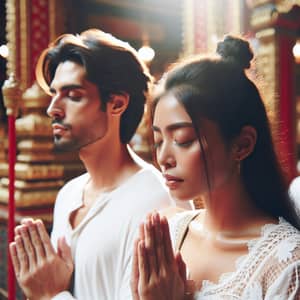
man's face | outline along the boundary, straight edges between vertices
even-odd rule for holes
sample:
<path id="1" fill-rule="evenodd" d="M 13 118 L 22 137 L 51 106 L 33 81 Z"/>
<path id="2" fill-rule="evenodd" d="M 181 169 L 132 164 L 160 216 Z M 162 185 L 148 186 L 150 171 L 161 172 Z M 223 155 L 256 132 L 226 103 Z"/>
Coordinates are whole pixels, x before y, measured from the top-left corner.
<path id="1" fill-rule="evenodd" d="M 101 110 L 101 102 L 99 92 L 96 85 L 86 80 L 86 74 L 83 66 L 71 61 L 66 61 L 59 64 L 57 68 L 53 79 L 50 86 L 50 91 L 52 95 L 52 100 L 48 108 L 47 113 L 52 119 L 52 123 L 54 138 L 54 142 L 57 150 L 78 150 L 101 139 L 106 134 L 107 128 L 107 114 Z"/>

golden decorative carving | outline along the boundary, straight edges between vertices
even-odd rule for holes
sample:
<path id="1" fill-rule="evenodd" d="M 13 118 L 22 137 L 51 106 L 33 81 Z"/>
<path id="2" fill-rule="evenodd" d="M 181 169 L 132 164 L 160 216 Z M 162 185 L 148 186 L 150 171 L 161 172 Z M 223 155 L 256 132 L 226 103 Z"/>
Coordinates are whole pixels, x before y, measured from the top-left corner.
<path id="1" fill-rule="evenodd" d="M 44 92 L 37 83 L 38 82 L 34 82 L 32 86 L 27 89 L 26 90 L 23 94 L 22 96 L 23 100 L 22 105 L 22 109 L 25 113 L 28 111 L 40 111 L 47 108 L 51 100 L 51 97 Z"/>
<path id="2" fill-rule="evenodd" d="M 11 115 L 16 117 L 18 114 L 21 95 L 21 92 L 19 88 L 19 83 L 17 82 L 13 73 L 11 73 L 9 77 L 4 83 L 2 87 L 2 91 L 3 95 L 4 105 L 6 108 L 6 113 L 8 116 Z"/>
<path id="3" fill-rule="evenodd" d="M 6 138 L 5 133 L 5 129 L 4 127 L 0 127 L 0 162 L 4 162 L 6 160 L 5 149 L 5 144 Z M 0 173 L 0 178 L 1 176 L 1 171 Z"/>
<path id="4" fill-rule="evenodd" d="M 300 0 L 281 0 L 269 1 L 271 0 L 266 1 L 258 0 L 259 1 L 252 0 L 252 5 L 253 9 L 251 17 L 251 25 L 254 29 L 261 28 L 269 26 L 272 26 L 272 24 L 277 18 L 280 13 L 286 13 L 290 11 L 294 5 L 300 6 Z"/>
<path id="5" fill-rule="evenodd" d="M 22 219 L 26 217 L 30 217 L 42 219 L 46 226 L 51 226 L 52 222 L 52 211 L 53 210 L 49 209 L 45 211 L 41 211 L 35 212 L 31 210 L 28 211 L 28 209 L 24 209 L 23 211 L 16 211 L 15 218 L 16 224 L 20 223 Z M 6 206 L 2 205 L 1 207 L 0 205 L 0 219 L 7 219 L 7 215 L 8 215 Z M 4 298 L 7 299 L 7 297 Z"/>
<path id="6" fill-rule="evenodd" d="M 29 52 L 30 48 L 29 46 L 30 42 L 29 35 L 29 24 L 30 26 L 29 19 L 30 21 L 29 12 L 29 1 L 31 0 L 22 0 L 24 1 L 20 1 L 20 33 L 21 31 L 20 38 L 20 80 L 22 84 L 22 89 L 26 88 L 30 85 L 30 81 L 29 74 L 31 70 L 32 66 L 31 64 Z"/>
<path id="7" fill-rule="evenodd" d="M 256 67 L 258 71 L 259 76 L 263 79 L 259 84 L 261 84 L 260 89 L 264 100 L 267 107 L 273 114 L 277 115 L 278 111 L 278 106 L 279 100 L 278 96 L 277 69 L 276 70 L 278 56 L 276 46 L 276 33 L 274 28 L 268 28 L 257 33 L 256 36 L 260 42 L 260 46 L 257 51 L 256 58 Z"/>
<path id="8" fill-rule="evenodd" d="M 36 113 L 32 113 L 22 118 L 18 119 L 17 120 L 16 124 L 17 134 L 21 136 L 42 137 L 52 137 L 51 122 L 51 120 L 47 117 Z"/>
<path id="9" fill-rule="evenodd" d="M 255 29 L 257 28 L 261 28 L 266 27 L 271 25 L 273 21 L 277 18 L 278 14 L 278 13 L 274 6 L 267 5 L 265 6 L 260 7 L 257 9 L 255 9 L 252 13 L 250 22 L 252 27 Z"/>
<path id="10" fill-rule="evenodd" d="M 272 3 L 275 1 L 273 0 L 249 0 L 247 1 L 248 5 L 252 8 L 256 8 L 255 7 L 263 5 L 263 4 Z"/>
<path id="11" fill-rule="evenodd" d="M 64 182 L 61 180 L 51 181 L 44 183 L 46 182 L 34 181 L 28 181 L 16 180 L 15 183 L 15 187 L 19 190 L 30 190 L 42 188 L 43 189 L 47 189 L 52 188 L 50 189 L 56 188 L 54 189 L 60 188 L 63 184 Z M 0 181 L 2 185 L 3 186 L 8 187 L 9 182 L 8 178 L 2 178 Z"/>
<path id="12" fill-rule="evenodd" d="M 300 0 L 275 0 L 276 8 L 280 13 L 285 13 L 291 10 L 294 5 L 296 5 L 300 6 Z"/>
<path id="13" fill-rule="evenodd" d="M 182 56 L 189 56 L 196 53 L 215 52 L 217 42 L 228 32 L 240 35 L 242 26 L 241 5 L 240 1 L 230 0 L 222 1 L 223 6 L 218 1 L 204 0 L 200 1 L 196 0 L 185 0 L 183 3 L 183 52 Z M 225 15 L 230 12 L 231 19 L 228 21 Z"/>
<path id="14" fill-rule="evenodd" d="M 17 66 L 17 62 L 19 59 L 17 55 L 17 50 L 19 46 L 18 33 L 19 35 L 18 24 L 18 17 L 19 7 L 18 5 L 19 1 L 15 0 L 6 0 L 6 29 L 7 35 L 6 35 L 8 50 L 9 48 L 9 55 L 7 59 L 7 73 L 8 75 L 12 73 L 16 74 L 17 77 L 19 77 L 18 69 Z"/>
<path id="15" fill-rule="evenodd" d="M 50 190 L 28 191 L 16 190 L 15 193 L 15 204 L 17 208 L 32 207 L 30 208 L 37 207 L 48 206 L 52 205 L 55 201 L 57 195 L 57 191 L 55 188 L 54 190 Z M 3 203 L 7 204 L 8 200 L 8 189 L 6 188 L 0 188 L 0 202 Z"/>
<path id="16" fill-rule="evenodd" d="M 4 162 L 2 163 L 1 161 L 0 166 L 0 177 L 7 177 L 8 175 L 8 170 L 9 166 L 8 168 L 8 163 Z"/>
<path id="17" fill-rule="evenodd" d="M 54 164 L 45 164 L 41 165 L 37 164 L 33 164 L 23 163 L 17 162 L 15 167 L 16 173 L 16 177 L 17 179 L 28 180 L 40 180 L 59 179 L 63 177 L 63 171 L 64 169 L 62 165 Z"/>

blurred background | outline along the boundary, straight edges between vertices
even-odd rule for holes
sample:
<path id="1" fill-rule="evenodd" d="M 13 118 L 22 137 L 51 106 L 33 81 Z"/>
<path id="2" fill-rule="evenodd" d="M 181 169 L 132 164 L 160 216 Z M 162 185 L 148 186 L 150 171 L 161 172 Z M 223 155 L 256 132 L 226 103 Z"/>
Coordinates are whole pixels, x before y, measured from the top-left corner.
<path id="1" fill-rule="evenodd" d="M 61 33 L 78 33 L 89 28 L 98 28 L 130 43 L 149 67 L 153 76 L 158 80 L 168 66 L 178 59 L 195 54 L 203 54 L 214 51 L 218 40 L 222 39 L 225 34 L 238 34 L 249 39 L 256 56 L 250 76 L 255 80 L 261 90 L 270 114 L 277 152 L 282 162 L 288 183 L 300 173 L 300 0 L 139 0 L 0 0 L 0 85 L 2 89 L 0 96 L 0 299 L 7 299 L 7 230 L 9 199 L 9 176 L 8 167 L 9 153 L 16 151 L 15 182 L 15 222 L 18 223 L 25 215 L 43 219 L 50 231 L 51 227 L 53 205 L 57 192 L 65 181 L 83 172 L 83 168 L 76 155 L 57 154 L 53 150 L 51 126 L 45 112 L 50 100 L 49 96 L 45 95 L 36 84 L 34 72 L 37 59 L 42 50 Z M 146 159 L 151 161 L 151 149 L 147 118 L 145 117 L 131 143 L 133 148 Z M 16 110 L 16 148 L 9 143 L 8 118 L 4 100 L 10 101 Z M 16 81 L 4 85 L 12 73 Z M 201 201 L 195 200 L 196 207 L 201 206 Z"/>

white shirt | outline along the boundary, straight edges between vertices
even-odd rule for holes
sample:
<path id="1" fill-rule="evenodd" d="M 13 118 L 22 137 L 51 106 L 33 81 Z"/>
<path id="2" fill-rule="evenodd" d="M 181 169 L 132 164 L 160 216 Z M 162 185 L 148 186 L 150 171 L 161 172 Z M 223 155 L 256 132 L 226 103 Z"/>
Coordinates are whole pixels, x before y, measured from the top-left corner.
<path id="1" fill-rule="evenodd" d="M 65 236 L 71 247 L 75 266 L 74 289 L 74 298 L 69 292 L 65 291 L 55 296 L 52 300 L 66 300 L 70 299 L 87 300 L 114 300 L 131 299 L 130 283 L 131 267 L 131 261 L 134 241 L 137 236 L 138 226 L 144 219 L 147 213 L 155 209 L 159 210 L 174 204 L 162 182 L 161 174 L 152 166 L 144 163 L 143 168 L 112 192 L 102 195 L 95 202 L 93 206 L 79 225 L 73 230 L 69 222 L 70 214 L 82 205 L 82 191 L 90 175 L 85 174 L 72 180 L 64 186 L 58 195 L 54 212 L 54 223 L 51 238 L 53 244 L 56 248 L 58 237 Z"/>

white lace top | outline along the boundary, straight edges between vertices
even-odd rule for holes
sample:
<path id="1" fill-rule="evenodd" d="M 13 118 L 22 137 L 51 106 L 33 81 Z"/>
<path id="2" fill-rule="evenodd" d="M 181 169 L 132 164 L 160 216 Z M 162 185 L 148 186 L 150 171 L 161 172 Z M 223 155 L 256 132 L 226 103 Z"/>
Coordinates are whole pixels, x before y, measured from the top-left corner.
<path id="1" fill-rule="evenodd" d="M 267 224 L 262 227 L 261 236 L 255 240 L 251 240 L 248 244 L 248 254 L 239 258 L 236 263 L 236 272 L 228 273 L 222 275 L 217 284 L 204 280 L 202 284 L 201 290 L 196 292 L 194 299 L 199 300 L 263 300 L 289 300 L 300 299 L 300 232 L 281 217 L 278 224 Z M 170 220 L 170 228 L 173 245 L 177 243 L 183 226 L 187 226 L 186 221 L 190 215 L 196 213 L 191 211 L 177 214 Z"/>

